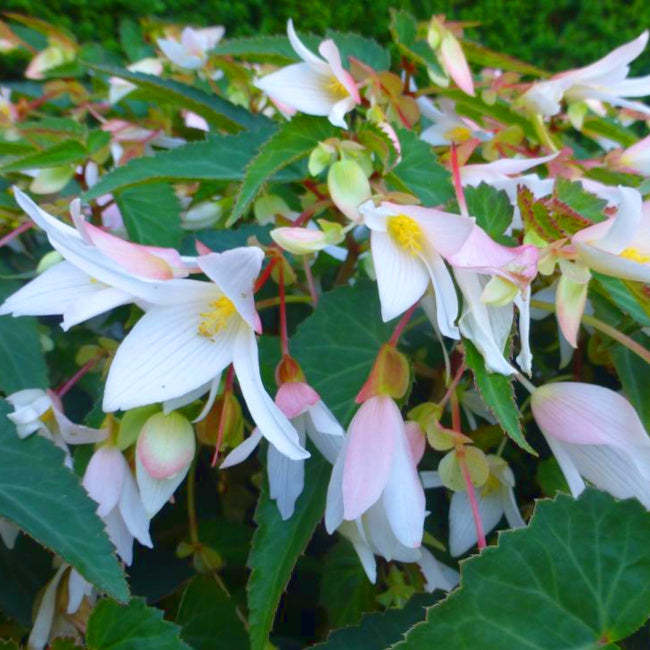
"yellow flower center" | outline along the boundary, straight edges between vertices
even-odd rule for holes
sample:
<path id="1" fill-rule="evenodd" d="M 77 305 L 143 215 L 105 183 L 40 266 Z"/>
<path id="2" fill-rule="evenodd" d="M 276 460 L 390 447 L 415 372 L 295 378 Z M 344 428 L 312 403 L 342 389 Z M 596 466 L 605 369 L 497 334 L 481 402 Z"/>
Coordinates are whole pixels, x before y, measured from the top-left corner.
<path id="1" fill-rule="evenodd" d="M 213 340 L 218 333 L 226 327 L 229 319 L 235 313 L 236 309 L 231 300 L 224 296 L 218 299 L 209 303 L 210 310 L 200 313 L 201 319 L 198 328 L 199 335 Z"/>
<path id="2" fill-rule="evenodd" d="M 623 250 L 619 255 L 624 258 L 641 264 L 645 264 L 650 262 L 650 255 L 645 255 L 641 253 L 637 248 L 630 247 Z"/>
<path id="3" fill-rule="evenodd" d="M 388 233 L 396 244 L 411 254 L 416 255 L 423 250 L 423 234 L 420 227 L 415 220 L 405 215 L 401 214 L 389 219 L 387 227 Z"/>
<path id="4" fill-rule="evenodd" d="M 343 84 L 338 80 L 336 76 L 332 75 L 329 79 L 325 84 L 325 88 L 334 96 L 341 99 L 348 97 L 349 93 Z"/>
<path id="5" fill-rule="evenodd" d="M 445 132 L 444 137 L 451 142 L 458 143 L 456 144 L 465 142 L 471 138 L 472 136 L 471 130 L 467 127 L 461 126 L 457 126 Z"/>
<path id="6" fill-rule="evenodd" d="M 500 488 L 500 483 L 498 479 L 494 474 L 490 473 L 486 482 L 479 488 L 482 497 L 486 497 L 495 492 Z"/>

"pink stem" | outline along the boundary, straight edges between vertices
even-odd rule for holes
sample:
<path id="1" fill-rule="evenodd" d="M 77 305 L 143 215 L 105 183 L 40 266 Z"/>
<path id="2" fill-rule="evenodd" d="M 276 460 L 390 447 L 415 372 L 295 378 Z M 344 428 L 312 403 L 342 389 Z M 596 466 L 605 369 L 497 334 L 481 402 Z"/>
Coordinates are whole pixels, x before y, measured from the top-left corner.
<path id="1" fill-rule="evenodd" d="M 28 221 L 22 224 L 16 228 L 0 239 L 0 248 L 4 246 L 21 234 L 34 227 L 34 222 Z"/>
<path id="2" fill-rule="evenodd" d="M 481 518 L 479 513 L 475 490 L 465 458 L 464 453 L 460 452 L 457 456 L 466 486 L 466 489 L 472 512 L 477 535 L 478 547 L 480 550 L 487 546 Z"/>
<path id="3" fill-rule="evenodd" d="M 104 354 L 100 354 L 86 362 L 75 374 L 66 381 L 55 391 L 58 397 L 62 397 L 82 378 L 90 371 L 103 355 Z"/>
<path id="4" fill-rule="evenodd" d="M 317 307 L 318 301 L 318 296 L 311 268 L 308 261 L 307 256 L 303 256 L 303 266 L 306 278 L 314 309 Z"/>
<path id="5" fill-rule="evenodd" d="M 392 346 L 396 346 L 406 326 L 410 320 L 414 312 L 418 305 L 418 303 L 416 303 L 408 309 L 401 318 L 392 334 L 388 344 Z"/>

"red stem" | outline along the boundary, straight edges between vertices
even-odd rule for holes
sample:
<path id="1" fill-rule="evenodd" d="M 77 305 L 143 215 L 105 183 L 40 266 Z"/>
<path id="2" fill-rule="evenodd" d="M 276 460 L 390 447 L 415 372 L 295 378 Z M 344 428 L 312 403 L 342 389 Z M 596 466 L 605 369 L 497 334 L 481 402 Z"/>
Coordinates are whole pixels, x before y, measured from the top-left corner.
<path id="1" fill-rule="evenodd" d="M 70 389 L 84 376 L 89 372 L 104 354 L 102 353 L 91 359 L 82 366 L 76 373 L 57 388 L 55 392 L 57 396 L 62 397 L 69 392 Z"/>
<path id="2" fill-rule="evenodd" d="M 4 246 L 21 234 L 32 228 L 35 224 L 31 221 L 27 221 L 22 224 L 10 232 L 0 239 L 0 248 Z"/>
<path id="3" fill-rule="evenodd" d="M 452 172 L 453 178 L 453 182 L 456 194 L 460 209 L 461 215 L 468 216 L 468 211 L 463 189 L 455 142 L 451 144 L 451 150 Z"/>
<path id="4" fill-rule="evenodd" d="M 445 394 L 439 404 L 443 408 L 455 392 L 457 386 L 464 373 L 465 369 L 464 359 L 459 366 Z"/>
<path id="5" fill-rule="evenodd" d="M 285 287 L 284 280 L 284 260 L 281 259 L 279 269 L 279 295 L 280 303 L 279 307 L 280 315 L 280 332 L 283 358 L 284 357 L 289 355 L 289 348 L 287 324 L 286 309 Z"/>
<path id="6" fill-rule="evenodd" d="M 225 428 L 226 398 L 228 392 L 232 390 L 234 379 L 234 367 L 231 363 L 227 371 L 224 389 L 224 399 L 220 416 L 217 434 L 215 449 L 211 462 L 211 466 L 215 467 L 218 457 L 223 439 L 224 429 Z"/>
<path id="7" fill-rule="evenodd" d="M 387 345 L 395 346 L 397 345 L 402 334 L 405 328 L 412 316 L 414 312 L 418 305 L 417 301 L 416 303 L 409 308 L 400 319 L 395 328 Z"/>
<path id="8" fill-rule="evenodd" d="M 257 280 L 254 286 L 254 293 L 258 292 L 266 283 L 279 259 L 276 255 L 269 262 L 260 275 Z"/>
<path id="9" fill-rule="evenodd" d="M 314 309 L 317 307 L 318 301 L 318 295 L 310 265 L 307 256 L 303 256 L 303 266 Z"/>

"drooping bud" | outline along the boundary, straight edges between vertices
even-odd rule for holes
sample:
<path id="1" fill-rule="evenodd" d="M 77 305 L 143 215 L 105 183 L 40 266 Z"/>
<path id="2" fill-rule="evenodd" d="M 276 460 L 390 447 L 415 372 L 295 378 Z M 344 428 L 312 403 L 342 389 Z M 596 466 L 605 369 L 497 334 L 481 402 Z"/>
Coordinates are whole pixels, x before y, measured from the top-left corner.
<path id="1" fill-rule="evenodd" d="M 309 158 L 308 167 L 309 172 L 312 176 L 316 176 L 333 163 L 337 158 L 337 151 L 334 145 L 326 141 L 319 143 L 311 153 Z"/>
<path id="2" fill-rule="evenodd" d="M 353 160 L 341 160 L 331 166 L 328 175 L 328 188 L 333 202 L 344 215 L 356 223 L 362 219 L 357 207 L 371 197 L 371 188 L 366 174 L 360 165 Z"/>
<path id="3" fill-rule="evenodd" d="M 36 55 L 29 65 L 25 73 L 26 78 L 34 80 L 40 80 L 44 78 L 46 72 L 61 66 L 74 60 L 75 56 L 75 49 L 71 47 L 65 47 L 58 43 L 47 47 Z"/>
<path id="4" fill-rule="evenodd" d="M 410 381 L 410 370 L 407 358 L 393 346 L 385 343 L 380 349 L 368 378 L 356 397 L 356 401 L 359 405 L 372 396 L 388 396 L 394 399 L 400 399 L 406 394 Z"/>
<path id="5" fill-rule="evenodd" d="M 122 452 L 136 442 L 146 422 L 156 413 L 160 411 L 159 405 L 149 405 L 132 409 L 125 413 L 120 422 L 117 436 L 116 445 Z"/>
<path id="6" fill-rule="evenodd" d="M 273 240 L 284 250 L 296 255 L 304 255 L 314 253 L 321 250 L 330 245 L 327 236 L 324 232 L 301 227 L 282 227 L 272 230 L 270 234 Z"/>
<path id="7" fill-rule="evenodd" d="M 62 255 L 57 251 L 50 251 L 43 256 L 39 262 L 36 269 L 36 273 L 40 274 L 44 272 L 56 264 L 62 261 L 63 259 Z"/>
<path id="8" fill-rule="evenodd" d="M 277 215 L 280 215 L 285 218 L 291 220 L 293 213 L 285 201 L 279 196 L 271 194 L 263 194 L 256 199 L 254 203 L 253 210 L 256 221 L 261 225 L 275 222 Z"/>
<path id="9" fill-rule="evenodd" d="M 221 446 L 231 448 L 241 443 L 244 436 L 244 424 L 242 410 L 239 401 L 232 390 L 226 390 L 221 396 L 217 397 L 213 406 L 206 418 L 196 424 L 197 435 L 201 443 L 214 448 L 217 443 L 218 434 L 220 423 L 222 428 L 222 437 Z"/>
<path id="10" fill-rule="evenodd" d="M 291 382 L 306 382 L 305 376 L 298 362 L 292 357 L 285 354 L 276 367 L 275 372 L 275 379 L 278 386 Z"/>

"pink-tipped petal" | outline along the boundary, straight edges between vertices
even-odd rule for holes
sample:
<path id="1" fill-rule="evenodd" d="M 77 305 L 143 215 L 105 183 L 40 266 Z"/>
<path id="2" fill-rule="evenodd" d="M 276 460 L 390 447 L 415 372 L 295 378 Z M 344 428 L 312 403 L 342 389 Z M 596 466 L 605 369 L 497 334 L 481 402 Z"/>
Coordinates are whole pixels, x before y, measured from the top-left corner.
<path id="1" fill-rule="evenodd" d="M 320 397 L 316 391 L 307 384 L 303 382 L 288 382 L 281 385 L 276 393 L 275 402 L 283 413 L 290 419 L 292 419 L 306 412 L 320 401 Z"/>
<path id="2" fill-rule="evenodd" d="M 440 49 L 440 53 L 443 65 L 448 73 L 462 91 L 471 96 L 475 95 L 472 76 L 466 59 L 459 42 L 451 33 L 447 32 L 443 37 Z"/>
<path id="3" fill-rule="evenodd" d="M 129 470 L 121 451 L 116 447 L 101 447 L 92 456 L 86 470 L 82 483 L 91 498 L 99 504 L 97 511 L 99 516 L 104 517 L 118 504 L 126 474 Z"/>

